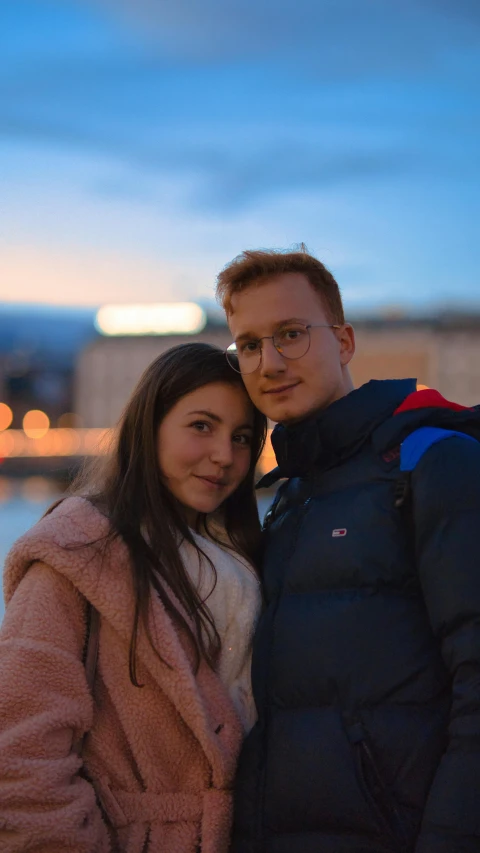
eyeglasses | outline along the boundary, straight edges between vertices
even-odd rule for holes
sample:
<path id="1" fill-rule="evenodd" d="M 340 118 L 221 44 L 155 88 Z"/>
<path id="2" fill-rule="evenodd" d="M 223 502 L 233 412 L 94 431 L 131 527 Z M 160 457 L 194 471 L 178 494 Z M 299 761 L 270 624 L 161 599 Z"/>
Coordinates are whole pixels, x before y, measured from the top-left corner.
<path id="1" fill-rule="evenodd" d="M 310 328 L 327 328 L 338 329 L 342 326 L 335 324 L 312 324 L 306 325 L 298 323 L 282 326 L 271 336 L 265 336 L 255 339 L 247 339 L 232 343 L 226 350 L 227 361 L 234 370 L 242 374 L 249 374 L 254 372 L 260 367 L 263 349 L 262 340 L 271 340 L 276 350 L 285 358 L 295 360 L 304 356 L 310 348 Z"/>

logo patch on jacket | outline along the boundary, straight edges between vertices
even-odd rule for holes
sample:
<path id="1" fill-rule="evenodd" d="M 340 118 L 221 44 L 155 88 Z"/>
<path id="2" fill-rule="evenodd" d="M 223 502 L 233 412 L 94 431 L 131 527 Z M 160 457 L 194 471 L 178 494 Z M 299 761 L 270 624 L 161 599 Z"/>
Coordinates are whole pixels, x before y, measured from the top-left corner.
<path id="1" fill-rule="evenodd" d="M 336 538 L 337 537 L 343 537 L 347 535 L 347 529 L 345 528 L 337 528 L 332 530 L 332 537 Z"/>

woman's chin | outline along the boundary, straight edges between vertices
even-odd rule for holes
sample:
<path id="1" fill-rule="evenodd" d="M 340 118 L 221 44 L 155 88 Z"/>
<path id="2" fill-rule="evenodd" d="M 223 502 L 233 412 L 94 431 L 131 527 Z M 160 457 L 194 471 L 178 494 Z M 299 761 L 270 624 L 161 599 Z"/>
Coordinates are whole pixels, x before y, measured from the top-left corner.
<path id="1" fill-rule="evenodd" d="M 188 505 L 184 503 L 185 511 L 188 522 L 192 527 L 192 522 L 197 519 L 199 515 L 207 515 L 213 513 L 220 507 L 224 500 L 202 500 Z"/>

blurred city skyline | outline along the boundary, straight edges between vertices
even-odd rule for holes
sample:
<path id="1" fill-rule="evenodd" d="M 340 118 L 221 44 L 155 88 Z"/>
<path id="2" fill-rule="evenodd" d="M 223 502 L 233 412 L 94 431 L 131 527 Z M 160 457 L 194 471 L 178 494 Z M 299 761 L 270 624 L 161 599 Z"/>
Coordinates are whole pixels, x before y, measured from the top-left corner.
<path id="1" fill-rule="evenodd" d="M 0 302 L 96 305 L 100 303 L 212 299 L 216 272 L 244 247 L 287 246 L 302 241 L 333 270 L 342 288 L 348 310 L 388 305 L 480 304 L 479 267 L 480 9 L 477 0 L 407 0 L 393 5 L 380 0 L 278 0 L 274 8 L 268 0 L 203 0 L 131 0 L 3 0 L 0 10 L 0 168 L 3 176 L 0 209 Z"/>

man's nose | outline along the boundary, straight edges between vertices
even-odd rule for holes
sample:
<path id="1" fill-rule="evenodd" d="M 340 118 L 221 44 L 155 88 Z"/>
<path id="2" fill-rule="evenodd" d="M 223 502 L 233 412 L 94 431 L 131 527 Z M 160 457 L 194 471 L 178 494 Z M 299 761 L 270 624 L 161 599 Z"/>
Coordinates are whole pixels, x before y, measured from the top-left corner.
<path id="1" fill-rule="evenodd" d="M 285 360 L 275 347 L 272 340 L 267 338 L 262 340 L 262 353 L 260 369 L 261 374 L 267 376 L 285 372 L 286 368 Z"/>

